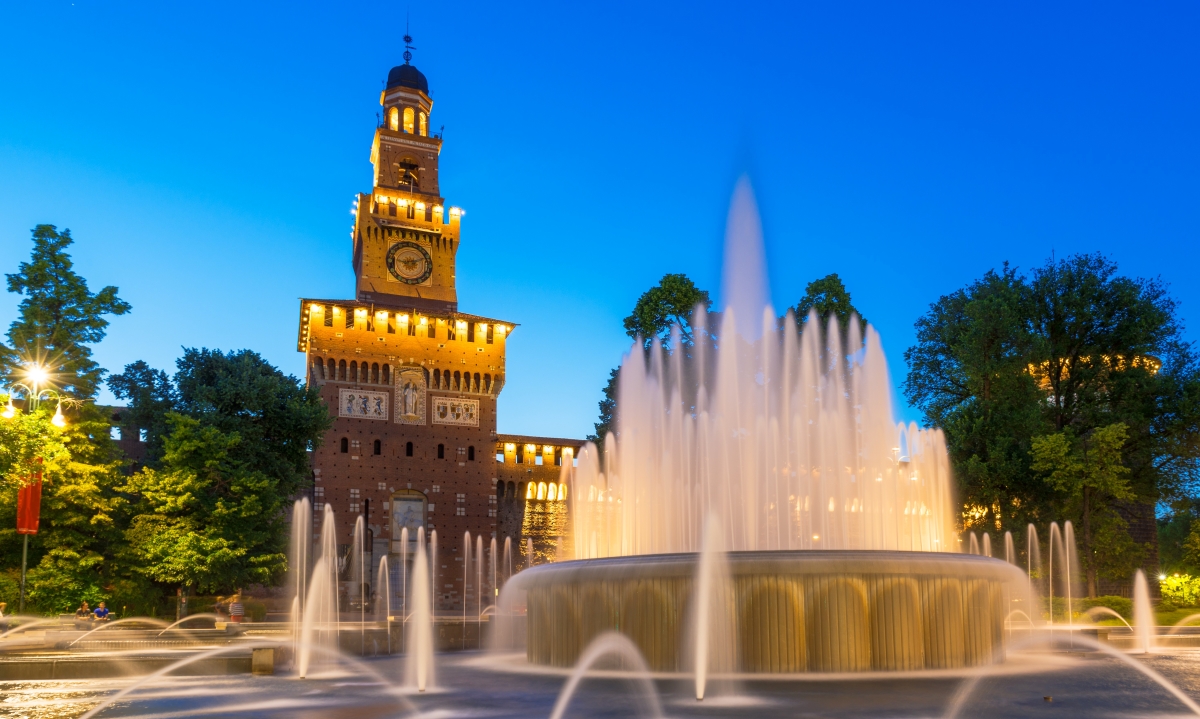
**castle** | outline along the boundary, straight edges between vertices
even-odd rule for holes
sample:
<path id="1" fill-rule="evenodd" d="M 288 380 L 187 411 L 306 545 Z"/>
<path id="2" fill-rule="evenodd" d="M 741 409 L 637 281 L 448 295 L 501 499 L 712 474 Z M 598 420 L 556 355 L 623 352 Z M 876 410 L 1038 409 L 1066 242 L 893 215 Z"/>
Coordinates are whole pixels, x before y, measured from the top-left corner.
<path id="1" fill-rule="evenodd" d="M 412 63 L 407 49 L 404 63 L 392 69 L 379 99 L 384 111 L 371 146 L 373 189 L 356 197 L 351 249 L 356 283 L 354 299 L 301 298 L 297 350 L 306 354 L 307 382 L 319 390 L 335 420 L 332 428 L 312 454 L 314 533 L 327 504 L 335 515 L 340 553 L 349 553 L 357 516 L 363 516 L 366 530 L 363 550 L 374 567 L 382 555 L 413 555 L 418 527 L 438 534 L 436 594 L 439 610 L 461 609 L 464 596 L 492 595 L 490 575 L 481 586 L 464 586 L 465 532 L 489 552 L 493 538 L 499 553 L 509 539 L 512 570 L 554 557 L 565 533 L 569 470 L 582 440 L 497 434 L 497 399 L 506 382 L 505 349 L 518 325 L 506 320 L 458 311 L 455 259 L 460 248 L 463 211 L 444 202 L 438 168 L 442 137 L 430 132 L 433 103 L 425 76 Z M 402 529 L 408 529 L 409 548 L 401 547 Z M 503 553 L 496 565 L 507 567 Z"/>

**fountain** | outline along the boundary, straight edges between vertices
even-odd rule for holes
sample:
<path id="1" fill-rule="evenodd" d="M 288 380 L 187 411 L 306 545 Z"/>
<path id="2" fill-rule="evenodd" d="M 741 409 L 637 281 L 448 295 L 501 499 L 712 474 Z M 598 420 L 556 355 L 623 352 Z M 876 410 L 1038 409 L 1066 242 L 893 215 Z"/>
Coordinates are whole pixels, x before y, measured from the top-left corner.
<path id="1" fill-rule="evenodd" d="M 732 614 L 739 643 L 715 662 L 765 672 L 833 672 L 961 667 L 989 663 L 1002 655 L 1006 584 L 1025 584 L 1020 570 L 984 554 L 972 537 L 972 555 L 961 554 L 954 531 L 950 468 L 942 432 L 894 421 L 891 384 L 878 333 L 852 317 L 844 331 L 833 316 L 826 327 L 811 314 L 800 332 L 791 313 L 780 321 L 766 302 L 762 244 L 754 198 L 745 180 L 737 188 L 729 215 L 722 314 L 696 312 L 689 345 L 677 326 L 664 344 L 655 338 L 647 352 L 638 342 L 626 357 L 619 374 L 616 431 L 605 439 L 603 458 L 592 445 L 580 452 L 570 501 L 574 561 L 541 565 L 514 577 L 515 588 L 527 594 L 527 658 L 536 664 L 571 667 L 590 640 L 613 628 L 632 638 L 653 670 L 683 671 L 690 661 L 682 655 L 685 631 L 680 621 L 694 597 L 706 516 L 720 519 L 732 587 L 722 611 Z"/>
<path id="2" fill-rule="evenodd" d="M 413 559 L 412 596 L 412 612 L 407 633 L 408 633 L 406 681 L 409 686 L 422 693 L 435 684 L 434 669 L 432 591 L 429 561 L 425 551 L 424 527 L 417 529 L 417 550 Z"/>
<path id="3" fill-rule="evenodd" d="M 1156 621 L 1145 574 L 1139 568 L 1135 574 L 1133 607 L 1134 620 L 1135 648 L 1144 653 L 1149 653 L 1154 650 L 1156 630 Z"/>

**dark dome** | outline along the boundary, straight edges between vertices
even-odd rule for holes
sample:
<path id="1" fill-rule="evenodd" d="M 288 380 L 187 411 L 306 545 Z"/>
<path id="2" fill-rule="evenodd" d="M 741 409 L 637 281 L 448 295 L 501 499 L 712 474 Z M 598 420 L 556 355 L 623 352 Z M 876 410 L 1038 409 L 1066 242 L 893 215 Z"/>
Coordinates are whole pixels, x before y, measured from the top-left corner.
<path id="1" fill-rule="evenodd" d="M 428 95 L 428 84 L 425 76 L 413 66 L 408 63 L 392 68 L 388 75 L 386 90 L 398 87 L 406 87 L 416 89 Z"/>

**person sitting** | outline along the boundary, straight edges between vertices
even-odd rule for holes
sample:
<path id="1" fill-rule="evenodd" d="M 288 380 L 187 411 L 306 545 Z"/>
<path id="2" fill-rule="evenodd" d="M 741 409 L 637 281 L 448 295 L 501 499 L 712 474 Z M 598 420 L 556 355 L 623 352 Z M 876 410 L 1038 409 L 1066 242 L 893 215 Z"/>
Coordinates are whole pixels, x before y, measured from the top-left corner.
<path id="1" fill-rule="evenodd" d="M 94 619 L 97 621 L 104 622 L 108 621 L 110 612 L 106 607 L 106 603 L 102 600 L 93 613 Z"/>
<path id="2" fill-rule="evenodd" d="M 80 606 L 75 613 L 75 628 L 85 630 L 90 628 L 90 624 L 92 620 L 92 615 L 87 601 L 82 601 Z"/>

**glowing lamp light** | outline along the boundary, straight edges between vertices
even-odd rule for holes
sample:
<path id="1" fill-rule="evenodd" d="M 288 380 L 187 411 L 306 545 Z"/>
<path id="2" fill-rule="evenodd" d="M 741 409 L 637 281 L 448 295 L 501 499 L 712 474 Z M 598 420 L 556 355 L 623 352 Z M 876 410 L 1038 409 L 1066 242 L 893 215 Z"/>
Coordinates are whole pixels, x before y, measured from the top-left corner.
<path id="1" fill-rule="evenodd" d="M 1160 574 L 1159 576 L 1159 580 L 1162 581 L 1166 579 L 1167 578 L 1165 574 Z"/>
<path id="2" fill-rule="evenodd" d="M 819 541 L 819 535 L 815 534 L 811 536 L 814 541 Z"/>
<path id="3" fill-rule="evenodd" d="M 432 210 L 436 213 L 442 213 L 444 209 L 443 206 L 439 205 L 434 205 Z"/>
<path id="4" fill-rule="evenodd" d="M 416 209 L 422 212 L 425 208 L 425 204 L 422 202 L 418 201 L 416 204 Z"/>
<path id="5" fill-rule="evenodd" d="M 3 412 L 0 416 L 6 419 L 10 419 L 16 415 L 16 409 L 12 402 L 11 395 L 6 406 Z"/>
<path id="6" fill-rule="evenodd" d="M 34 383 L 36 385 L 44 384 L 48 378 L 48 374 L 45 368 L 39 365 L 35 365 L 28 369 L 26 375 L 27 379 Z"/>
<path id="7" fill-rule="evenodd" d="M 52 425 L 58 428 L 64 428 L 66 423 L 61 411 L 61 403 L 59 403 L 54 416 L 51 421 Z"/>

